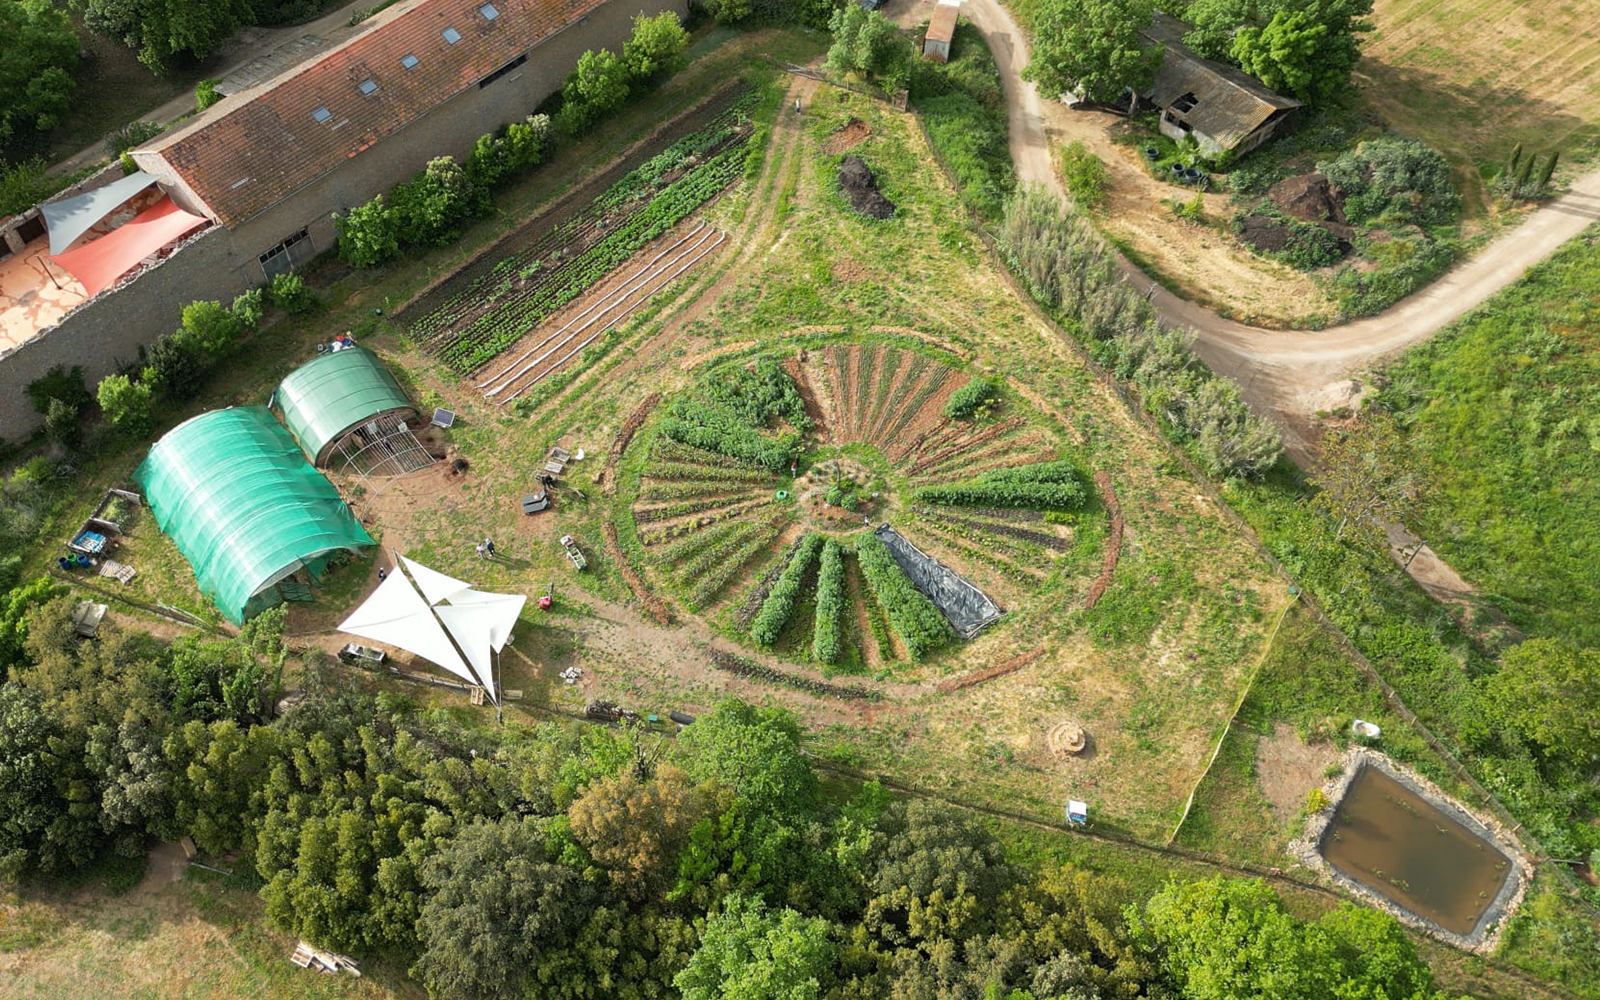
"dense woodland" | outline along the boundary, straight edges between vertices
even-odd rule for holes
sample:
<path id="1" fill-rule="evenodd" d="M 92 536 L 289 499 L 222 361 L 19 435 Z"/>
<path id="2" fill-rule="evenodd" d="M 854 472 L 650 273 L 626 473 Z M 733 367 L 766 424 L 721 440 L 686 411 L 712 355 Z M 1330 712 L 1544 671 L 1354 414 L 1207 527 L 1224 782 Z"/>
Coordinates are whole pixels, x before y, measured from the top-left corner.
<path id="1" fill-rule="evenodd" d="M 838 998 L 1047 998 L 1434 997 L 1430 974 L 1391 917 L 1345 904 L 1311 925 L 1296 921 L 1262 883 L 1221 880 L 1170 886 L 1148 900 L 1131 899 L 1121 883 L 1068 868 L 1033 869 L 1012 862 L 986 824 L 946 805 L 895 798 L 876 785 L 825 784 L 808 760 L 798 722 L 783 711 L 728 700 L 674 737 L 637 729 L 557 724 L 495 728 L 470 711 L 423 708 L 402 694 L 372 692 L 345 668 L 319 661 L 285 662 L 281 610 L 258 617 L 238 639 L 183 638 L 170 645 L 109 626 L 94 642 L 75 637 L 65 596 L 37 605 L 0 694 L 0 868 L 8 880 L 47 879 L 187 833 L 207 855 L 255 879 L 272 924 L 330 948 L 402 959 L 433 995 L 469 998 L 535 997 Z M 291 683 L 305 694 L 297 707 L 271 719 L 277 693 Z"/>

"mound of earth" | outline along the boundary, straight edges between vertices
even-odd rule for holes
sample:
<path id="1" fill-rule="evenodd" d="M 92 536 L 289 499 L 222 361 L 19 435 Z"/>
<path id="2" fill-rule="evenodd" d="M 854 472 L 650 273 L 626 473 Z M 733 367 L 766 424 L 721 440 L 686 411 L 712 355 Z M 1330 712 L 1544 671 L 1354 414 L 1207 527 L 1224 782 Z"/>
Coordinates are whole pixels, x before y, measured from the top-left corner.
<path id="1" fill-rule="evenodd" d="M 1245 243 L 1258 251 L 1266 253 L 1277 253 L 1289 250 L 1295 241 L 1295 236 L 1289 225 L 1282 219 L 1262 214 L 1252 213 L 1241 220 L 1238 236 Z M 1353 249 L 1349 227 L 1330 222 L 1318 222 L 1311 224 L 1332 234 L 1337 240 L 1338 251 L 1341 256 L 1348 255 Z"/>
<path id="2" fill-rule="evenodd" d="M 859 118 L 851 117 L 846 124 L 832 134 L 827 141 L 824 147 L 825 152 L 835 155 L 855 147 L 865 141 L 870 135 L 870 127 Z"/>
<path id="3" fill-rule="evenodd" d="M 1343 227 L 1347 222 L 1342 210 L 1343 199 L 1331 186 L 1327 178 L 1318 171 L 1287 178 L 1270 187 L 1267 197 L 1287 215 L 1314 223 L 1331 222 Z"/>
<path id="4" fill-rule="evenodd" d="M 887 219 L 893 214 L 896 206 L 878 190 L 871 170 L 860 157 L 852 155 L 845 158 L 841 165 L 838 180 L 855 210 L 872 218 Z"/>

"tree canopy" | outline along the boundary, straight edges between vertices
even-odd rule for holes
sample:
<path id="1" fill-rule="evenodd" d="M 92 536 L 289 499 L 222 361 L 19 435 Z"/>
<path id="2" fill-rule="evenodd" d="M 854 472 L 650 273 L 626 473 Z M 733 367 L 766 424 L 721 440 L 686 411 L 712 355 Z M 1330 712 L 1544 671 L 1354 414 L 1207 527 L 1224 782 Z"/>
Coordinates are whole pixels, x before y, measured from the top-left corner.
<path id="1" fill-rule="evenodd" d="M 73 87 L 72 73 L 78 61 L 79 42 L 66 13 L 46 0 L 0 0 L 0 35 L 6 42 L 0 49 L 0 152 L 9 148 L 16 139 L 54 129 L 67 108 Z"/>
<path id="2" fill-rule="evenodd" d="M 1186 44 L 1205 57 L 1232 62 L 1271 88 L 1311 104 L 1331 99 L 1346 84 L 1359 57 L 1360 36 L 1373 28 L 1365 18 L 1372 13 L 1373 0 L 1192 0 L 1185 13 L 1192 29 L 1185 37 Z"/>
<path id="3" fill-rule="evenodd" d="M 830 70 L 841 73 L 856 72 L 882 83 L 892 89 L 905 86 L 909 79 L 913 52 L 910 41 L 880 12 L 866 10 L 858 4 L 851 3 L 833 13 L 828 25 L 834 39 L 827 55 L 827 65 Z"/>
<path id="4" fill-rule="evenodd" d="M 733 893 L 724 902 L 722 909 L 706 923 L 698 950 L 674 980 L 684 1000 L 818 1000 L 830 978 L 834 952 L 826 921 L 805 917 L 789 908 L 771 912 L 760 900 Z"/>
<path id="5" fill-rule="evenodd" d="M 1087 100 L 1107 104 L 1125 104 L 1124 91 L 1142 92 L 1151 84 L 1162 57 L 1162 46 L 1150 42 L 1138 32 L 1149 25 L 1154 8 L 1151 0 L 1042 0 L 1036 12 L 1033 57 L 1024 74 L 1051 95 L 1075 92 Z"/>
<path id="6" fill-rule="evenodd" d="M 1553 757 L 1579 767 L 1591 768 L 1600 751 L 1600 650 L 1582 648 L 1553 638 L 1534 638 L 1509 649 L 1502 658 L 1500 670 L 1486 681 L 1490 700 L 1504 720 Z"/>
<path id="7" fill-rule="evenodd" d="M 139 60 L 154 72 L 164 73 L 174 58 L 179 56 L 200 60 L 218 48 L 243 26 L 256 22 L 249 0 L 208 0 L 204 4 L 185 0 L 81 0 L 86 25 L 92 30 L 124 42 L 137 53 Z"/>

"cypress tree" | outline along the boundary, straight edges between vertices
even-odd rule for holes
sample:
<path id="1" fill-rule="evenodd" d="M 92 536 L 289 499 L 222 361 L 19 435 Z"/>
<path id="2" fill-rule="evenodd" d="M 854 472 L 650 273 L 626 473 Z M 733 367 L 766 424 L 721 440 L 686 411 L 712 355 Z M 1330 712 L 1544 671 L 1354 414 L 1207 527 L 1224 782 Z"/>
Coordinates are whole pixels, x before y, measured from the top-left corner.
<path id="1" fill-rule="evenodd" d="M 1523 196 L 1526 191 L 1534 164 L 1535 156 L 1531 154 L 1522 159 L 1510 192 L 1513 197 Z"/>
<path id="2" fill-rule="evenodd" d="M 1514 178 L 1516 174 L 1523 151 L 1523 144 L 1519 141 L 1513 148 L 1511 152 L 1504 171 L 1505 178 Z"/>
<path id="3" fill-rule="evenodd" d="M 1558 161 L 1558 151 L 1552 151 L 1549 156 L 1541 173 L 1537 191 L 1542 192 L 1547 190 Z"/>

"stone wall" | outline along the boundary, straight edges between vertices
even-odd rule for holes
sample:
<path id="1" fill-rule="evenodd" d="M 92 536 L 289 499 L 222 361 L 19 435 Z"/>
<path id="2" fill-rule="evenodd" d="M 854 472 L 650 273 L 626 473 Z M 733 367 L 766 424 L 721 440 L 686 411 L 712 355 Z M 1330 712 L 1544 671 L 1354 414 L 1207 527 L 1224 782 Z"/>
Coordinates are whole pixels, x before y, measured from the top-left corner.
<path id="1" fill-rule="evenodd" d="M 214 226 L 189 239 L 167 258 L 133 280 L 104 292 L 65 316 L 60 323 L 0 357 L 0 438 L 12 443 L 25 439 L 43 423 L 25 393 L 26 387 L 56 365 L 81 366 L 91 394 L 99 380 L 137 362 L 139 347 L 178 327 L 182 307 L 197 298 L 230 298 L 248 285 L 226 266 L 232 241 L 229 231 Z"/>

